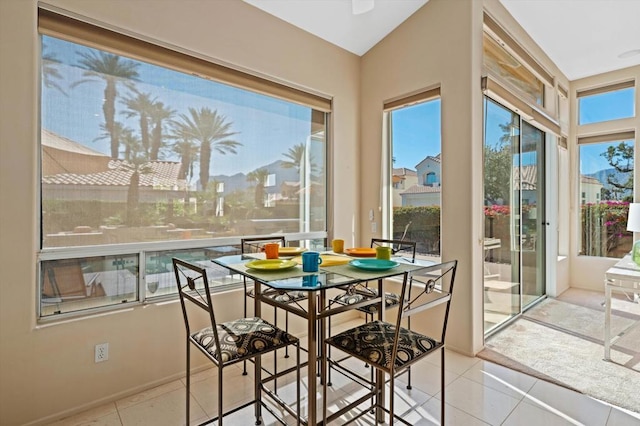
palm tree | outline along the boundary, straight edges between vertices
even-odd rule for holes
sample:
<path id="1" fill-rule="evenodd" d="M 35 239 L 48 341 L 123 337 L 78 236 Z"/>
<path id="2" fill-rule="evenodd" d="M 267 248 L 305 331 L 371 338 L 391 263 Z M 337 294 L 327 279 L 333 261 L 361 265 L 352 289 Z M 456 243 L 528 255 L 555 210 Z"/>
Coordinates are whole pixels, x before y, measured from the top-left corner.
<path id="1" fill-rule="evenodd" d="M 289 148 L 288 152 L 282 155 L 288 159 L 282 162 L 281 165 L 284 168 L 295 168 L 299 174 L 305 160 L 306 150 L 306 145 L 302 143 L 293 146 L 292 148 Z M 310 168 L 309 172 L 313 173 L 317 170 L 317 166 L 313 161 L 313 157 L 309 154 L 309 164 Z"/>
<path id="2" fill-rule="evenodd" d="M 128 108 L 122 112 L 128 119 L 137 116 L 139 119 L 141 145 L 148 154 L 150 151 L 150 141 L 149 130 L 150 124 L 149 119 L 155 108 L 155 99 L 151 99 L 151 93 L 141 93 L 135 90 L 134 92 L 136 96 L 129 96 L 123 99 L 122 103 Z"/>
<path id="3" fill-rule="evenodd" d="M 209 179 L 209 170 L 211 159 L 211 152 L 213 148 L 219 153 L 224 155 L 228 153 L 237 154 L 236 147 L 243 144 L 229 138 L 238 133 L 229 131 L 233 122 L 227 122 L 225 117 L 212 110 L 207 107 L 203 107 L 199 110 L 189 107 L 189 115 L 180 113 L 179 118 L 178 126 L 182 126 L 182 130 L 189 139 L 200 142 L 200 181 L 203 190 L 206 190 Z"/>
<path id="4" fill-rule="evenodd" d="M 56 80 L 64 80 L 58 69 L 59 64 L 61 63 L 53 53 L 45 52 L 47 50 L 47 46 L 44 46 L 42 56 L 42 76 L 45 87 L 50 88 L 54 88 L 58 90 L 62 93 L 66 95 L 66 93 L 57 82 Z"/>
<path id="5" fill-rule="evenodd" d="M 261 168 L 248 173 L 246 178 L 248 182 L 255 183 L 254 198 L 255 207 L 259 209 L 264 208 L 264 185 L 269 174 L 268 170 L 265 168 Z"/>
<path id="6" fill-rule="evenodd" d="M 128 171 L 132 171 L 129 181 L 129 186 L 127 194 L 126 217 L 126 223 L 130 226 L 137 226 L 140 224 L 139 201 L 139 193 L 140 175 L 151 173 L 154 171 L 148 161 L 148 157 L 143 148 L 140 138 L 136 136 L 130 128 L 125 128 L 123 132 L 123 137 L 122 142 L 128 149 L 129 154 L 127 159 L 120 165 L 121 169 Z"/>
<path id="7" fill-rule="evenodd" d="M 170 137 L 177 140 L 173 145 L 172 150 L 180 156 L 180 170 L 178 173 L 178 178 L 190 181 L 193 176 L 193 166 L 198 160 L 198 145 L 191 137 L 188 132 L 187 126 L 182 123 L 176 122 L 175 121 L 171 123 L 171 133 Z"/>
<path id="8" fill-rule="evenodd" d="M 74 83 L 72 87 L 88 82 L 99 80 L 105 81 L 103 109 L 105 120 L 105 127 L 111 136 L 111 157 L 115 159 L 118 157 L 119 147 L 119 142 L 114 132 L 115 114 L 115 102 L 117 95 L 117 87 L 119 83 L 129 88 L 133 89 L 133 81 L 137 80 L 139 75 L 136 69 L 140 64 L 130 60 L 124 59 L 119 56 L 100 51 L 91 50 L 86 52 L 78 52 L 81 58 L 78 65 L 85 70 L 83 73 L 84 78 Z"/>
<path id="9" fill-rule="evenodd" d="M 163 124 L 173 116 L 176 111 L 167 107 L 162 102 L 158 101 L 153 104 L 150 114 L 151 121 L 153 126 L 151 136 L 150 159 L 153 161 L 158 160 L 160 150 L 163 145 Z"/>

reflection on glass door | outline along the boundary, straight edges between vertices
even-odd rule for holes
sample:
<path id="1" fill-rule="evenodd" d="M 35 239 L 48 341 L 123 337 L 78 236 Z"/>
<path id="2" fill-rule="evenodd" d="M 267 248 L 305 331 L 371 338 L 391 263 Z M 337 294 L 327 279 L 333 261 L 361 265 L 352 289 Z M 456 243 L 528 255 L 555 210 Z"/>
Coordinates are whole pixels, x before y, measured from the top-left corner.
<path id="1" fill-rule="evenodd" d="M 484 255 L 484 315 L 485 333 L 520 313 L 534 301 L 545 294 L 544 275 L 544 133 L 521 119 L 519 115 L 485 97 L 484 162 Z"/>

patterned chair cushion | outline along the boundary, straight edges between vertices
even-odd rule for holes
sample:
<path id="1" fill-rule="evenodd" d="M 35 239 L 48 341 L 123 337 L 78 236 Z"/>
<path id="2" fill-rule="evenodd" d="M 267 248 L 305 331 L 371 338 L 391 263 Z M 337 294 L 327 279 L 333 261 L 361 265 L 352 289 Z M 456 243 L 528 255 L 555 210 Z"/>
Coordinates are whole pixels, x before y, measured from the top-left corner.
<path id="1" fill-rule="evenodd" d="M 346 305 L 354 304 L 362 301 L 368 298 L 372 298 L 377 297 L 378 291 L 372 288 L 370 290 L 371 294 L 367 295 L 360 293 L 351 294 L 345 293 L 334 298 L 334 301 Z M 385 305 L 387 309 L 395 306 L 399 304 L 399 296 L 394 293 L 385 292 Z M 373 304 L 356 309 L 370 314 L 377 313 L 377 305 Z"/>
<path id="2" fill-rule="evenodd" d="M 289 291 L 287 292 L 273 291 L 271 292 L 264 293 L 264 295 L 279 303 L 290 303 L 306 299 L 308 293 L 300 291 Z M 253 287 L 247 292 L 247 296 L 254 298 L 255 294 Z"/>
<path id="3" fill-rule="evenodd" d="M 391 357 L 396 329 L 394 324 L 378 321 L 372 321 L 348 330 L 328 339 L 327 343 L 349 354 L 366 361 L 370 364 L 389 371 L 391 366 Z M 397 356 L 395 360 L 395 368 L 398 368 L 420 356 L 430 352 L 440 346 L 435 340 L 423 335 L 405 328 L 401 328 L 400 332 Z"/>
<path id="4" fill-rule="evenodd" d="M 216 360 L 223 363 L 248 358 L 297 342 L 297 338 L 276 327 L 260 318 L 254 317 L 217 324 L 218 336 L 221 347 L 222 360 L 218 359 L 212 327 L 208 327 L 192 334 L 192 338 Z"/>

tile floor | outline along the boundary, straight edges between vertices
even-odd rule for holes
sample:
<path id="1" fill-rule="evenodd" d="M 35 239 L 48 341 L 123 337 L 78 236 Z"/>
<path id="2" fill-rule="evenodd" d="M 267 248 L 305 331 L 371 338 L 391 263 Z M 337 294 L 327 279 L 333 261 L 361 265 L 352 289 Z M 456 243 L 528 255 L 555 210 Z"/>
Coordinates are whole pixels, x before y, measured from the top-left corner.
<path id="1" fill-rule="evenodd" d="M 464 426 L 482 425 L 527 426 L 583 425 L 592 426 L 640 426 L 640 413 L 633 413 L 569 390 L 480 359 L 467 357 L 451 351 L 446 351 L 446 424 Z M 185 381 L 181 379 L 50 424 L 58 426 L 81 425 L 164 425 L 171 426 L 184 424 Z M 437 352 L 413 368 L 413 389 L 408 391 L 403 383 L 396 383 L 396 412 L 413 425 L 440 425 L 440 357 Z M 192 375 L 191 406 L 192 425 L 214 416 L 217 411 L 216 403 L 217 369 L 213 368 Z M 224 369 L 224 405 L 232 406 L 251 398 L 253 382 L 252 374 L 241 376 L 241 366 Z M 328 399 L 330 412 L 342 401 L 357 398 L 363 390 L 334 371 Z M 225 418 L 224 424 L 245 426 L 254 424 L 252 406 Z M 279 394 L 287 403 L 295 399 L 295 375 L 278 381 Z M 307 376 L 302 381 L 302 412 L 306 413 L 307 394 L 306 390 Z M 368 371 L 360 361 L 349 361 L 349 367 L 364 374 Z M 352 423 L 358 425 L 376 425 L 372 417 L 367 415 Z M 263 419 L 265 425 L 280 424 L 266 411 Z M 291 358 L 277 362 L 290 365 L 295 359 Z M 289 425 L 295 424 L 291 418 L 285 418 Z M 331 423 L 337 425 L 343 424 L 342 420 Z M 272 360 L 267 359 L 263 362 L 269 365 Z M 317 400 L 321 400 L 321 386 Z M 406 381 L 406 376 L 402 376 L 400 381 Z"/>

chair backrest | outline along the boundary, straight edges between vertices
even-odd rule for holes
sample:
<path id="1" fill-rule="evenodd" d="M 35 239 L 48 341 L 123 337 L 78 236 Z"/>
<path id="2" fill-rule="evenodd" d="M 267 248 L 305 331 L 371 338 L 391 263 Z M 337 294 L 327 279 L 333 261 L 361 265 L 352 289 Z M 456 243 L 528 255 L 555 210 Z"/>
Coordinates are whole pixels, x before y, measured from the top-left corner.
<path id="1" fill-rule="evenodd" d="M 397 340 L 402 319 L 427 310 L 442 304 L 446 304 L 443 319 L 439 343 L 444 344 L 445 340 L 448 320 L 454 285 L 457 266 L 457 260 L 453 260 L 422 268 L 405 274 L 397 317 L 396 330 L 396 342 Z M 408 287 L 413 287 L 412 297 L 405 297 L 409 291 Z M 397 344 L 394 344 L 394 352 L 397 351 Z"/>
<path id="2" fill-rule="evenodd" d="M 266 237 L 257 237 L 245 238 L 241 239 L 241 254 L 252 253 L 257 253 L 262 252 L 265 244 L 272 243 L 278 243 L 282 247 L 286 246 L 286 241 L 284 236 L 270 236 Z"/>
<path id="3" fill-rule="evenodd" d="M 69 259 L 67 260 L 59 260 L 47 262 L 43 269 L 43 282 L 42 295 L 48 297 L 57 297 L 62 299 L 73 298 L 83 298 L 88 296 L 87 291 L 87 285 L 85 281 L 80 260 L 78 259 Z"/>
<path id="4" fill-rule="evenodd" d="M 411 262 L 415 262 L 416 250 L 416 242 L 406 240 L 384 239 L 372 238 L 371 243 L 371 248 L 382 246 L 390 247 L 393 255 L 398 254 L 408 257 Z"/>
<path id="5" fill-rule="evenodd" d="M 191 336 L 191 329 L 189 317 L 190 311 L 187 304 L 190 303 L 208 312 L 211 323 L 217 353 L 215 358 L 222 359 L 215 317 L 212 302 L 210 288 L 205 269 L 179 259 L 173 258 L 172 260 L 184 319 L 187 336 Z"/>

